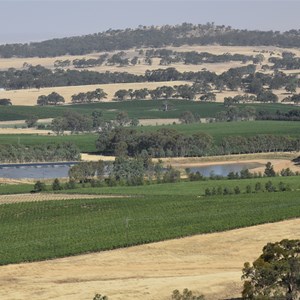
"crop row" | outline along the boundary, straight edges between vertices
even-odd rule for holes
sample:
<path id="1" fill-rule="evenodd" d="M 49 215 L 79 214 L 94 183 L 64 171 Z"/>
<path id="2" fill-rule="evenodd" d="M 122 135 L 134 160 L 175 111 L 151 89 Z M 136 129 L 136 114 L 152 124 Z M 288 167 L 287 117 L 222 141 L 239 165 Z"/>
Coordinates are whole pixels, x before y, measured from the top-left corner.
<path id="1" fill-rule="evenodd" d="M 72 255 L 89 252 L 116 248 L 202 233 L 220 231 L 290 218 L 300 217 L 299 204 L 299 191 L 281 193 L 253 194 L 234 195 L 225 197 L 221 196 L 202 197 L 196 196 L 153 196 L 135 197 L 123 199 L 96 199 L 84 200 L 50 201 L 34 203 L 19 203 L 0 206 L 0 264 L 5 264 L 39 260 Z"/>

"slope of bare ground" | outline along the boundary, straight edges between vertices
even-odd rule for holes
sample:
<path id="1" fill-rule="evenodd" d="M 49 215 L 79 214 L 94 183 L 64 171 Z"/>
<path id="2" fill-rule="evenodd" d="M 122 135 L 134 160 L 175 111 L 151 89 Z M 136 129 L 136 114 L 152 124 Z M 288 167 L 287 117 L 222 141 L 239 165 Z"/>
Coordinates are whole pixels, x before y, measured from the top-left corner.
<path id="1" fill-rule="evenodd" d="M 135 299 L 148 300 L 152 299 L 167 300 L 174 289 L 182 289 L 187 287 L 192 290 L 206 295 L 208 300 L 222 299 L 232 297 L 239 297 L 242 285 L 241 279 L 241 270 L 245 261 L 252 261 L 260 255 L 262 247 L 268 242 L 280 241 L 285 238 L 300 239 L 300 219 L 292 220 L 217 233 L 196 236 L 116 250 L 48 261 L 24 264 L 12 265 L 0 267 L 0 299 L 5 300 L 21 300 L 25 299 L 38 300 L 54 299 L 69 300 L 92 300 L 96 292 L 108 295 L 110 300 L 130 300 Z"/>

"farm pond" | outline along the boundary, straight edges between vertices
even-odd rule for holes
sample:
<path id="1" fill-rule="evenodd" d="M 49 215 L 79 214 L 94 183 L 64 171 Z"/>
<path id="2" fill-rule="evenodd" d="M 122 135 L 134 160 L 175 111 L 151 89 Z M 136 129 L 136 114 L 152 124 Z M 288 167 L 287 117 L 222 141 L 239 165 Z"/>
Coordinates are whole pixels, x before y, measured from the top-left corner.
<path id="1" fill-rule="evenodd" d="M 71 167 L 79 162 L 61 162 L 57 163 L 37 163 L 15 164 L 0 164 L 0 178 L 17 179 L 21 179 L 25 178 L 32 179 L 48 179 L 61 178 L 68 177 L 68 172 Z M 211 175 L 211 174 L 223 176 L 227 176 L 231 172 L 239 172 L 244 169 L 250 169 L 257 168 L 263 165 L 259 163 L 247 163 L 238 163 L 218 164 L 207 166 L 191 167 L 190 169 L 192 173 L 200 172 L 203 176 L 207 177 Z"/>
<path id="2" fill-rule="evenodd" d="M 191 167 L 190 169 L 191 173 L 195 173 L 197 172 L 201 173 L 204 177 L 208 177 L 212 175 L 226 176 L 231 172 L 239 172 L 246 169 L 250 169 L 249 170 L 263 166 L 263 164 L 255 162 L 249 162 L 245 163 L 235 163 L 217 164 L 206 166 Z"/>
<path id="3" fill-rule="evenodd" d="M 60 162 L 58 163 L 54 162 L 52 163 L 37 163 L 15 164 L 0 164 L 0 178 L 19 179 L 27 178 L 30 179 L 50 179 L 68 177 L 68 172 L 71 167 L 79 162 Z"/>

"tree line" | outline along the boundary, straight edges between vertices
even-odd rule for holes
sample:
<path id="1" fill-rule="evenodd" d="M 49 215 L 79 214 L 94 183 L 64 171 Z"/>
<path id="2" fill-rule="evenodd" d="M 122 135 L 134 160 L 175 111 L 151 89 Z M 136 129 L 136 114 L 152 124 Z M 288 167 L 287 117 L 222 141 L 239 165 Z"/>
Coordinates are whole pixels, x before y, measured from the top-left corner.
<path id="1" fill-rule="evenodd" d="M 41 66 L 31 66 L 26 69 L 21 70 L 11 69 L 0 72 L 0 85 L 7 89 L 39 88 L 44 87 L 85 85 L 94 84 L 119 83 L 148 82 L 175 81 L 189 81 L 195 83 L 191 86 L 187 85 L 180 85 L 175 92 L 171 87 L 164 87 L 164 89 L 158 89 L 151 92 L 152 97 L 170 97 L 176 93 L 176 94 L 185 99 L 194 99 L 197 94 L 207 94 L 200 100 L 214 100 L 213 94 L 209 94 L 213 90 L 222 92 L 224 89 L 233 90 L 242 89 L 245 93 L 256 94 L 257 101 L 268 102 L 278 102 L 278 97 L 271 91 L 278 89 L 285 88 L 289 91 L 294 91 L 299 85 L 299 79 L 294 75 L 287 75 L 281 72 L 274 72 L 274 74 L 264 74 L 256 71 L 255 65 L 249 65 L 231 69 L 219 75 L 213 72 L 208 71 L 190 72 L 180 72 L 171 67 L 166 69 L 146 70 L 144 75 L 136 75 L 125 72 L 109 72 L 101 73 L 92 71 L 64 70 L 59 69 L 53 70 L 48 69 Z M 121 90 L 115 95 L 117 99 L 125 99 L 128 97 L 147 97 L 148 92 L 142 89 L 135 93 L 131 91 Z"/>
<path id="2" fill-rule="evenodd" d="M 130 119 L 127 113 L 122 111 L 118 113 L 114 119 L 108 121 L 100 110 L 96 110 L 91 113 L 91 115 L 82 114 L 75 111 L 66 111 L 63 115 L 53 119 L 50 128 L 58 135 L 62 134 L 66 131 L 70 131 L 73 133 L 86 132 L 97 131 L 95 132 L 109 131 L 114 128 L 126 126 L 137 126 L 139 121 L 136 119 Z"/>
<path id="3" fill-rule="evenodd" d="M 275 112 L 268 111 L 264 110 L 261 110 L 256 113 L 256 119 L 259 120 L 269 120 L 288 121 L 300 121 L 300 110 L 290 110 L 286 112 L 283 112 L 278 110 Z"/>
<path id="4" fill-rule="evenodd" d="M 153 132 L 144 132 L 138 131 L 132 128 L 125 128 L 120 127 L 110 130 L 103 130 L 100 134 L 97 141 L 96 146 L 100 154 L 122 156 L 127 155 L 133 157 L 144 152 L 153 157 L 186 157 L 216 155 L 222 155 L 265 152 L 299 151 L 300 147 L 300 139 L 286 136 L 266 135 L 256 135 L 248 137 L 236 136 L 231 136 L 225 137 L 219 142 L 214 141 L 213 137 L 207 133 L 201 132 L 191 135 L 186 135 L 181 133 L 174 129 L 163 128 Z"/>
<path id="5" fill-rule="evenodd" d="M 42 144 L 33 146 L 17 145 L 0 145 L 0 161 L 4 163 L 19 163 L 34 162 L 67 161 L 76 161 L 80 160 L 80 151 L 77 146 L 72 143 L 66 142 L 65 143 L 47 144 Z"/>
<path id="6" fill-rule="evenodd" d="M 223 25 L 216 25 L 213 23 L 199 24 L 182 23 L 182 24 L 173 26 L 169 25 L 158 27 L 152 26 L 148 27 L 144 26 L 140 26 L 135 29 L 110 29 L 106 31 L 94 34 L 65 38 L 60 38 L 38 42 L 34 42 L 23 44 L 6 44 L 0 46 L 0 56 L 6 58 L 15 56 L 20 57 L 52 57 L 64 55 L 80 55 L 95 52 L 121 50 L 133 48 L 149 47 L 158 48 L 169 46 L 194 45 L 208 45 L 217 44 L 229 46 L 235 45 L 240 46 L 261 46 L 300 47 L 300 31 L 294 29 L 282 33 L 278 31 L 269 31 L 247 30 L 233 29 L 232 27 Z"/>

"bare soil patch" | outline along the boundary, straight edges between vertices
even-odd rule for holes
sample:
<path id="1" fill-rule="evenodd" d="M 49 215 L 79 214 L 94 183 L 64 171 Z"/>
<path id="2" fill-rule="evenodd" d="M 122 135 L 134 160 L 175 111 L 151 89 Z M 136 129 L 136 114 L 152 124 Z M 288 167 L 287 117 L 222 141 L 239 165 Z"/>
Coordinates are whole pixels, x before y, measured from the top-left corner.
<path id="1" fill-rule="evenodd" d="M 179 119 L 173 118 L 175 119 L 165 119 L 161 118 L 159 119 L 140 119 L 139 122 L 140 125 L 147 126 L 165 125 L 169 125 L 175 123 L 180 123 Z"/>
<path id="2" fill-rule="evenodd" d="M 98 160 L 107 161 L 113 161 L 115 160 L 115 156 L 111 156 L 97 155 L 93 154 L 81 153 L 81 159 L 84 161 L 100 161 Z"/>
<path id="3" fill-rule="evenodd" d="M 3 204 L 17 203 L 24 202 L 48 201 L 61 200 L 83 199 L 113 198 L 117 198 L 122 197 L 122 198 L 127 197 L 129 196 L 99 195 L 69 194 L 71 195 L 65 194 L 55 194 L 38 193 L 34 194 L 24 194 L 4 195 L 0 195 L 0 205 Z"/>
<path id="4" fill-rule="evenodd" d="M 46 135 L 53 135 L 54 133 L 53 131 L 49 130 L 41 130 L 33 128 L 0 128 L 0 134 L 29 134 Z"/>
<path id="5" fill-rule="evenodd" d="M 279 241 L 285 238 L 300 239 L 300 219 L 286 221 L 239 229 L 225 232 L 194 236 L 185 238 L 109 251 L 41 262 L 4 266 L 0 268 L 0 298 L 4 300 L 32 299 L 45 300 L 51 299 L 74 300 L 91 300 L 97 292 L 106 295 L 113 300 L 152 299 L 167 300 L 174 289 L 182 289 L 187 287 L 194 291 L 205 294 L 208 300 L 221 299 L 240 296 L 242 286 L 241 277 L 241 270 L 245 261 L 251 262 L 259 256 L 264 245 L 269 242 Z"/>

